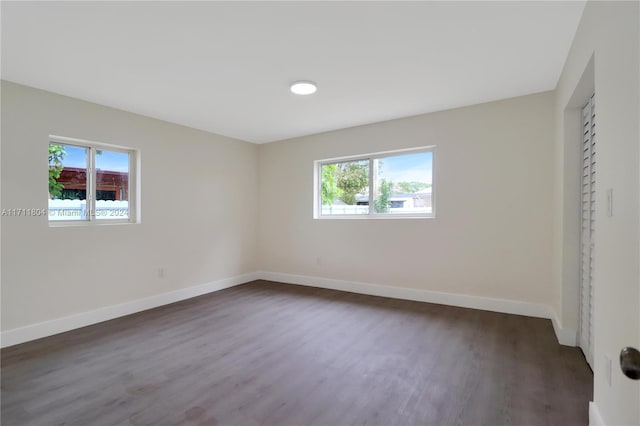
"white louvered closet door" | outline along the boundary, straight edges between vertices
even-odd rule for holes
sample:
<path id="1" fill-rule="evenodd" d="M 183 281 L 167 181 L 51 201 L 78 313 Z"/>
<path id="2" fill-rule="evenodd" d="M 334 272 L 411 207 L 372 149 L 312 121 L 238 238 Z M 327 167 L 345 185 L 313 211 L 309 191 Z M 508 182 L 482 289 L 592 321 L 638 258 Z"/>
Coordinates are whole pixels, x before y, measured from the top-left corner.
<path id="1" fill-rule="evenodd" d="M 579 344 L 584 353 L 588 363 L 593 367 L 593 274 L 595 239 L 595 207 L 596 173 L 596 137 L 594 96 L 593 95 L 582 111 L 583 136 L 582 155 L 583 159 L 582 178 L 581 247 L 581 275 L 580 298 L 580 319 Z"/>

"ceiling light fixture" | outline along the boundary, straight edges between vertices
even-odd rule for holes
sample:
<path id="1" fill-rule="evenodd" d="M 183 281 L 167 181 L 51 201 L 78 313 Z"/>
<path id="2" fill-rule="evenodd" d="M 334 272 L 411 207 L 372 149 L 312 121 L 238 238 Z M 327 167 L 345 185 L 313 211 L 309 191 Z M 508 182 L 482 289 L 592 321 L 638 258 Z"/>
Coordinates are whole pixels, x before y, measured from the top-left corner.
<path id="1" fill-rule="evenodd" d="M 292 93 L 299 95 L 309 95 L 315 93 L 317 90 L 317 86 L 315 82 L 309 81 L 298 81 L 291 84 L 290 89 Z"/>

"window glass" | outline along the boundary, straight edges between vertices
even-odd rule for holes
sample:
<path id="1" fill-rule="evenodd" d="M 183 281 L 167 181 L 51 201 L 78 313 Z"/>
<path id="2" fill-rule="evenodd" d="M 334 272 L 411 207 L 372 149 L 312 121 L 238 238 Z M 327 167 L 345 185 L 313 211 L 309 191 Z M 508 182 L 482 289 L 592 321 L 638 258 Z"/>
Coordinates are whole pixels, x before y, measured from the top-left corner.
<path id="1" fill-rule="evenodd" d="M 384 216 L 391 217 L 396 216 L 433 217 L 433 148 L 424 148 L 413 152 L 375 154 L 345 161 L 318 162 L 319 192 L 320 208 L 315 217 L 361 216 L 366 217 Z"/>
<path id="2" fill-rule="evenodd" d="M 102 144 L 62 137 L 52 136 L 49 144 L 48 185 L 48 216 L 50 222 L 82 221 L 87 222 L 102 221 L 114 221 L 131 222 L 138 216 L 135 204 L 136 196 L 135 192 L 137 151 L 123 147 L 108 147 Z"/>
<path id="3" fill-rule="evenodd" d="M 74 220 L 87 220 L 87 187 L 88 181 L 87 170 L 88 152 L 87 148 L 70 145 L 51 143 L 49 147 L 49 198 L 48 202 L 49 220 L 63 220 L 67 221 Z"/>
<path id="4" fill-rule="evenodd" d="M 96 220 L 123 219 L 129 219 L 129 201 L 128 197 L 129 185 L 129 153 L 104 150 L 97 150 L 95 159 L 96 171 Z"/>
<path id="5" fill-rule="evenodd" d="M 321 193 L 322 215 L 344 215 L 365 214 L 369 213 L 369 160 L 361 160 L 357 161 L 348 161 L 321 165 Z"/>
<path id="6" fill-rule="evenodd" d="M 432 213 L 432 166 L 433 152 L 423 152 L 414 154 L 386 157 L 373 160 L 375 194 L 374 203 L 375 212 L 379 214 L 419 214 Z"/>

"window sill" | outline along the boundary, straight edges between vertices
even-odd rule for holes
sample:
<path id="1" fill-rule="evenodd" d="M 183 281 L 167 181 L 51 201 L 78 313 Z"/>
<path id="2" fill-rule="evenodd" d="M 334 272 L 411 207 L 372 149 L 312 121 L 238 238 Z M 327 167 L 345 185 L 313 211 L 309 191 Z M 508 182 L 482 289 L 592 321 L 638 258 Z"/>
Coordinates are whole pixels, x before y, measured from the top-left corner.
<path id="1" fill-rule="evenodd" d="M 435 219 L 435 215 L 423 215 L 419 216 L 415 215 L 337 215 L 333 216 L 320 216 L 314 217 L 314 219 L 323 220 L 340 220 L 344 219 L 349 220 L 356 220 L 360 219 L 365 220 L 384 220 L 395 219 L 393 220 L 402 219 Z"/>
<path id="2" fill-rule="evenodd" d="M 91 221 L 93 222 L 86 221 L 48 221 L 48 227 L 53 228 L 78 227 L 93 227 L 121 225 L 135 225 L 141 223 L 137 221 L 136 222 L 125 220 L 111 220 L 109 221 Z"/>

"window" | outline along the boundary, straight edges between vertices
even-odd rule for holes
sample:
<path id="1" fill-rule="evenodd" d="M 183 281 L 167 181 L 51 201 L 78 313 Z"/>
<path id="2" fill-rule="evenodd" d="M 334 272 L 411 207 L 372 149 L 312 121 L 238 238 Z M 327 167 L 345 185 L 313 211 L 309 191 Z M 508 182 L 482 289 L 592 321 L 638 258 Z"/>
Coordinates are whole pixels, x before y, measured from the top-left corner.
<path id="1" fill-rule="evenodd" d="M 316 161 L 315 166 L 316 173 L 315 206 L 314 218 L 372 218 L 395 217 L 434 217 L 434 188 L 433 184 L 434 154 L 433 147 L 389 152 L 346 158 Z"/>
<path id="2" fill-rule="evenodd" d="M 135 222 L 135 175 L 137 157 L 136 151 L 132 149 L 67 138 L 51 137 L 49 145 L 48 214 L 49 222 L 67 222 L 86 223 L 99 222 L 105 223 L 128 222 Z"/>

